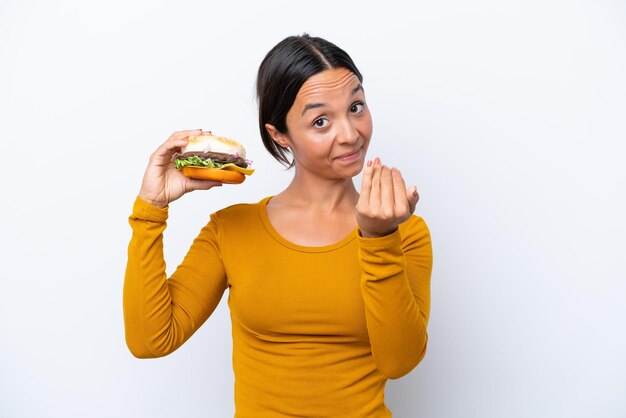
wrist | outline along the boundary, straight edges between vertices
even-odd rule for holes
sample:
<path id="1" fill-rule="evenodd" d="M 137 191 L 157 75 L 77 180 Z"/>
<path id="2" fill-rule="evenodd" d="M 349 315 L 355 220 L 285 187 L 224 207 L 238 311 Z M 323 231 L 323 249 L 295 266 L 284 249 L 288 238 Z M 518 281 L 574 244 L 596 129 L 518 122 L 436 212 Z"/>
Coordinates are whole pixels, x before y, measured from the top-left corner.
<path id="1" fill-rule="evenodd" d="M 370 232 L 360 229 L 360 233 L 361 237 L 366 238 L 380 238 L 389 235 L 397 230 L 397 227 L 394 227 L 393 229 L 386 232 L 381 233 L 375 232 Z"/>
<path id="2" fill-rule="evenodd" d="M 151 205 L 157 207 L 161 209 L 165 208 L 168 204 L 165 202 L 153 199 L 150 198 L 145 196 L 140 193 L 138 198 L 140 198 Z"/>

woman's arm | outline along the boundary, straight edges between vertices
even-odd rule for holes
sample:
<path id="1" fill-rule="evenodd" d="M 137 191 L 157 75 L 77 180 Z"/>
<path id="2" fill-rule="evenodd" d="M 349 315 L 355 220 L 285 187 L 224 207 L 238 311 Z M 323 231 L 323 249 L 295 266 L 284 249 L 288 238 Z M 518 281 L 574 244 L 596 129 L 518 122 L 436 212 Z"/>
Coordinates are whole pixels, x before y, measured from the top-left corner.
<path id="1" fill-rule="evenodd" d="M 425 354 L 428 337 L 426 331 L 430 309 L 430 279 L 432 268 L 432 252 L 429 229 L 421 218 L 412 215 L 419 199 L 416 186 L 407 187 L 399 170 L 382 165 L 377 157 L 373 162 L 369 160 L 363 172 L 362 190 L 357 205 L 357 219 L 359 226 L 360 259 L 362 270 L 361 288 L 365 304 L 366 320 L 373 356 L 379 370 L 389 378 L 398 378 L 410 372 L 421 360 Z"/>
<path id="2" fill-rule="evenodd" d="M 424 357 L 428 340 L 427 327 L 430 311 L 430 283 L 432 268 L 432 249 L 429 230 L 422 218 L 413 215 L 407 222 L 389 235 L 377 238 L 358 238 L 360 247 L 360 261 L 362 269 L 361 288 L 365 306 L 366 322 L 374 359 L 379 370 L 386 376 L 394 380 L 409 373 Z"/>
<path id="3" fill-rule="evenodd" d="M 172 156 L 188 143 L 188 137 L 192 135 L 210 135 L 210 132 L 199 130 L 176 131 L 151 154 L 139 194 L 135 201 L 129 221 L 133 231 L 129 246 L 123 298 L 127 346 L 134 355 L 141 358 L 164 356 L 172 352 L 186 341 L 211 314 L 221 299 L 225 286 L 224 270 L 219 259 L 219 235 L 217 225 L 211 221 L 197 237 L 183 262 L 168 281 L 166 277 L 163 255 L 163 232 L 166 227 L 168 205 L 185 194 L 194 190 L 206 190 L 216 186 L 222 186 L 220 182 L 199 180 L 187 178 L 174 167 Z"/>
<path id="4" fill-rule="evenodd" d="M 165 356 L 178 348 L 206 321 L 218 304 L 227 286 L 225 270 L 220 258 L 219 249 L 221 235 L 216 214 L 211 214 L 211 221 L 204 227 L 191 246 L 183 261 L 168 280 L 166 276 L 166 266 L 163 256 L 163 232 L 166 227 L 168 208 L 160 208 L 152 205 L 137 196 L 129 222 L 133 231 L 129 245 L 123 295 L 123 302 L 126 342 L 133 355 L 139 358 L 149 358 Z"/>

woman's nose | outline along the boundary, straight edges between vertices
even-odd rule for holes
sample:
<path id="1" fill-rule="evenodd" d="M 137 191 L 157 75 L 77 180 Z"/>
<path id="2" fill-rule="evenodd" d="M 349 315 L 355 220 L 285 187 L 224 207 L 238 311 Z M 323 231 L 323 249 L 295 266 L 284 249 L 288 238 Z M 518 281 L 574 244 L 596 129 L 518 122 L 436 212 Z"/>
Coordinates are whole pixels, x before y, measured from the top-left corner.
<path id="1" fill-rule="evenodd" d="M 359 135 L 358 131 L 350 119 L 346 118 L 341 122 L 337 137 L 339 142 L 351 144 L 356 142 Z"/>

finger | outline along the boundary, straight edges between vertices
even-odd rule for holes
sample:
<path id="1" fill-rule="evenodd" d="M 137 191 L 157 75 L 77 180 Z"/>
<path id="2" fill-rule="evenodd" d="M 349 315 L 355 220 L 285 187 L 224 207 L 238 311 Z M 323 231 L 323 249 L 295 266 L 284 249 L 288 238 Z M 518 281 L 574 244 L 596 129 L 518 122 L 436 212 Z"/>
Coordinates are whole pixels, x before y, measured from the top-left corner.
<path id="1" fill-rule="evenodd" d="M 193 179 L 189 179 L 187 186 L 188 191 L 199 190 L 207 190 L 213 187 L 218 187 L 223 186 L 221 182 L 209 180 Z"/>
<path id="2" fill-rule="evenodd" d="M 176 131 L 156 150 L 162 153 L 177 146 L 173 144 L 179 144 L 184 141 L 186 143 L 188 137 L 191 136 L 200 134 L 202 131 L 203 130 L 199 129 L 194 130 Z"/>
<path id="3" fill-rule="evenodd" d="M 405 183 L 402 176 L 400 171 L 394 167 L 391 171 L 393 183 L 394 194 L 395 200 L 395 204 L 396 208 L 404 211 L 408 208 L 409 200 L 407 196 L 406 188 Z"/>
<path id="4" fill-rule="evenodd" d="M 393 216 L 394 214 L 395 199 L 394 198 L 394 190 L 391 171 L 389 167 L 383 165 L 381 168 L 380 186 L 381 192 L 381 208 L 383 209 L 383 213 L 388 216 Z"/>
<path id="5" fill-rule="evenodd" d="M 202 129 L 195 129 L 193 130 L 187 130 L 177 131 L 172 134 L 168 139 L 169 140 L 175 140 L 179 139 L 186 138 L 189 136 L 198 135 L 202 134 Z"/>
<path id="6" fill-rule="evenodd" d="M 411 187 L 407 189 L 407 197 L 409 201 L 409 205 L 410 213 L 414 213 L 414 211 L 419 200 L 419 194 L 418 194 L 416 186 L 411 186 Z"/>
<path id="7" fill-rule="evenodd" d="M 373 170 L 372 177 L 372 183 L 370 191 L 370 195 L 369 204 L 370 208 L 376 210 L 380 208 L 381 202 L 380 177 L 382 168 L 380 164 L 380 159 L 376 158 L 374 163 L 372 166 Z"/>
<path id="8" fill-rule="evenodd" d="M 366 165 L 363 171 L 361 190 L 359 201 L 369 204 L 372 181 L 373 169 L 371 160 L 369 160 Z"/>
<path id="9" fill-rule="evenodd" d="M 165 148 L 170 151 L 185 145 L 188 143 L 188 138 L 191 136 L 197 136 L 202 134 L 202 129 L 197 129 L 191 130 L 178 131 L 171 135 L 165 143 Z"/>
<path id="10" fill-rule="evenodd" d="M 171 153 L 171 152 L 176 151 L 183 147 L 187 145 L 189 141 L 187 137 L 183 138 L 177 139 L 171 139 L 167 141 L 164 145 L 165 145 L 165 150 Z"/>
<path id="11" fill-rule="evenodd" d="M 175 141 L 169 141 L 161 145 L 151 156 L 151 160 L 160 165 L 165 165 L 171 163 L 172 158 L 175 153 L 180 151 L 180 147 L 181 148 L 187 145 L 187 139 L 180 139 Z"/>
<path id="12" fill-rule="evenodd" d="M 187 144 L 189 136 L 201 134 L 202 130 L 200 129 L 193 130 L 179 131 L 174 133 L 154 152 L 153 156 L 160 160 L 160 162 L 165 162 L 170 159 L 174 152 Z"/>

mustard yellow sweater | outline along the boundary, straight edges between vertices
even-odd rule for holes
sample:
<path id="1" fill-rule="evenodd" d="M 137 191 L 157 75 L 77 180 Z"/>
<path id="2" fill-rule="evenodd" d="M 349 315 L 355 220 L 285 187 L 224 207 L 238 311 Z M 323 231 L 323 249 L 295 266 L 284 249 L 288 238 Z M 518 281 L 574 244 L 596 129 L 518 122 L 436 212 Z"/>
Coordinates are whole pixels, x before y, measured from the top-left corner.
<path id="1" fill-rule="evenodd" d="M 208 319 L 228 287 L 228 304 L 232 322 L 235 418 L 322 417 L 379 418 L 392 416 L 384 401 L 384 389 L 388 378 L 396 379 L 410 372 L 425 356 L 430 305 L 430 279 L 432 268 L 432 251 L 429 231 L 423 219 L 414 215 L 390 235 L 379 238 L 362 238 L 358 228 L 339 242 L 326 246 L 310 247 L 293 244 L 280 236 L 270 223 L 265 207 L 271 195 L 254 204 L 237 204 L 210 214 L 210 220 L 193 242 L 183 261 L 168 280 L 166 276 L 162 239 L 168 212 L 137 198 L 129 221 L 133 232 L 129 247 L 123 299 L 126 339 L 129 349 L 138 358 L 164 357 L 178 348 Z"/>

